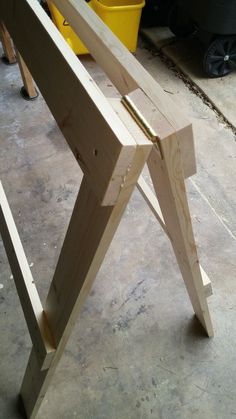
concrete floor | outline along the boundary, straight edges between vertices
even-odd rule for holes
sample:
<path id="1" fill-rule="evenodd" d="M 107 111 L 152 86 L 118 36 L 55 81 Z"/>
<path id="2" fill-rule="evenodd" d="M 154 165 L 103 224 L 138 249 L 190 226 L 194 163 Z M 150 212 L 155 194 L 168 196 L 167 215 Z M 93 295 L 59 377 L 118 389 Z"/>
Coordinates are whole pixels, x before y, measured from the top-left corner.
<path id="1" fill-rule="evenodd" d="M 214 293 L 209 302 L 215 329 L 215 338 L 210 340 L 203 336 L 201 329 L 193 316 L 192 308 L 168 240 L 147 207 L 139 193 L 135 192 L 76 326 L 38 416 L 45 419 L 226 419 L 236 417 L 236 257 L 236 195 L 235 190 L 236 168 L 236 147 L 234 133 L 221 123 L 214 112 L 209 108 L 157 57 L 141 46 L 137 53 L 137 57 L 178 104 L 193 122 L 198 162 L 198 174 L 187 182 L 194 227 L 202 264 L 212 280 Z M 41 296 L 45 299 L 81 179 L 81 173 L 45 104 L 42 97 L 31 103 L 23 101 L 19 95 L 20 80 L 17 66 L 8 67 L 0 63 L 0 176 L 4 186 Z M 0 242 L 0 337 L 0 419 L 17 419 L 21 417 L 15 405 L 31 344 L 2 244 Z M 109 97 L 115 95 L 112 86 L 91 60 L 85 59 L 85 65 Z"/>
<path id="2" fill-rule="evenodd" d="M 201 43 L 197 35 L 183 39 L 176 38 L 168 28 L 164 27 L 156 27 L 150 28 L 142 29 L 143 35 L 159 50 L 174 63 L 175 63 L 182 73 L 187 76 L 196 87 L 199 92 L 203 93 L 215 108 L 224 116 L 227 121 L 235 127 L 236 125 L 235 99 L 236 95 L 236 72 L 234 71 L 226 77 L 218 78 L 215 79 L 206 77 L 203 71 L 203 58 L 206 51 L 206 46 Z"/>

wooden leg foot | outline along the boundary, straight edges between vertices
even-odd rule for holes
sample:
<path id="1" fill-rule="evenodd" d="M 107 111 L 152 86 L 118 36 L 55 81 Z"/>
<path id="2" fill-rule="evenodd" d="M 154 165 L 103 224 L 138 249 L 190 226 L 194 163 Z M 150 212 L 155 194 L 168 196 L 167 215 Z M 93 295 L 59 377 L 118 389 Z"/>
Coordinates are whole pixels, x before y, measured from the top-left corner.
<path id="1" fill-rule="evenodd" d="M 1 58 L 2 62 L 6 65 L 13 65 L 17 64 L 17 63 L 16 59 L 15 61 L 9 61 L 8 57 L 5 55 L 4 54 Z"/>
<path id="2" fill-rule="evenodd" d="M 32 101 L 38 98 L 39 94 L 37 90 L 35 88 L 35 93 L 37 93 L 33 96 L 29 96 L 29 94 L 25 87 L 26 86 L 22 86 L 21 91 L 20 89 L 20 93 L 23 98 L 24 99 L 28 101 Z"/>
<path id="3" fill-rule="evenodd" d="M 25 100 L 29 101 L 37 99 L 38 95 L 39 95 L 35 87 L 34 82 L 34 81 L 31 74 L 22 57 L 16 47 L 16 54 L 18 63 L 22 78 L 23 82 L 23 86 L 20 91 L 21 95 Z"/>

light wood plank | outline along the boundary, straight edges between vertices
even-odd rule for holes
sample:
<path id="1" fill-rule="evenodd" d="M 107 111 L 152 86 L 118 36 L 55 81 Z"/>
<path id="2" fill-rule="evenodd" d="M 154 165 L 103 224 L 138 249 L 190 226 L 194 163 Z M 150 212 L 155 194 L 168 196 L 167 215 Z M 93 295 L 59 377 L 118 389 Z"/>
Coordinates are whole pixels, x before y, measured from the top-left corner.
<path id="1" fill-rule="evenodd" d="M 28 416 L 31 419 L 35 417 L 44 397 L 56 367 L 61 357 L 79 312 L 88 294 L 105 255 L 121 219 L 124 211 L 152 147 L 151 143 L 141 146 L 137 146 L 135 157 L 122 189 L 118 203 L 114 206 L 102 207 L 90 187 L 86 178 L 84 177 L 80 190 L 63 246 L 46 302 L 46 310 L 57 346 L 56 354 L 48 371 L 40 371 L 35 360 L 35 355 L 33 349 L 30 358 L 23 382 L 21 393 Z"/>
<path id="2" fill-rule="evenodd" d="M 139 88 L 124 97 L 122 100 L 124 104 L 140 126 L 149 133 L 149 137 L 154 144 L 157 144 L 161 152 L 161 142 L 172 135 L 176 135 L 175 130 L 167 122 L 160 113 L 157 108 L 141 89 Z M 190 125 L 179 131 L 176 137 L 179 142 L 181 151 L 184 175 L 185 178 L 189 177 L 196 173 L 196 163 L 192 127 Z"/>
<path id="3" fill-rule="evenodd" d="M 0 40 L 1 40 L 5 56 L 9 64 L 13 64 L 16 63 L 16 58 L 14 49 L 12 41 L 10 36 L 3 22 L 0 21 Z"/>
<path id="4" fill-rule="evenodd" d="M 83 170 L 103 205 L 113 205 L 117 200 L 120 193 L 124 178 L 135 153 L 135 142 L 93 80 L 67 44 L 62 36 L 37 1 L 33 0 L 25 0 L 19 1 L 9 0 L 5 2 L 0 2 L 0 14 L 4 20 L 15 42 L 16 46 L 27 65 L 58 124 L 81 168 Z"/>
<path id="5" fill-rule="evenodd" d="M 159 203 L 156 196 L 146 182 L 143 177 L 141 175 L 137 183 L 137 187 L 144 199 L 155 216 L 163 229 L 168 236 L 169 238 L 169 234 L 165 224 L 163 216 L 160 207 Z"/>
<path id="6" fill-rule="evenodd" d="M 137 187 L 146 202 L 163 229 L 169 238 L 171 238 L 171 234 L 168 230 L 165 224 L 164 220 L 158 200 L 155 194 L 147 183 L 144 179 L 141 175 L 137 183 Z M 211 281 L 201 265 L 200 266 L 200 267 L 203 283 L 205 295 L 207 298 L 211 296 L 213 294 Z"/>
<path id="7" fill-rule="evenodd" d="M 23 83 L 24 87 L 25 90 L 28 95 L 29 99 L 33 99 L 37 97 L 39 95 L 38 94 L 34 85 L 34 82 L 31 74 L 22 57 L 16 48 L 17 63 L 18 62 L 19 67 Z"/>
<path id="8" fill-rule="evenodd" d="M 162 151 L 163 159 L 160 159 L 159 154 L 153 149 L 148 161 L 148 165 L 151 177 L 161 210 L 178 263 L 180 269 L 195 313 L 201 323 L 209 336 L 213 336 L 213 329 L 206 297 L 204 291 L 203 281 L 200 269 L 199 263 L 189 210 L 187 199 L 182 167 L 181 154 L 177 139 L 171 137 L 162 141 Z"/>
<path id="9" fill-rule="evenodd" d="M 35 353 L 38 359 L 38 365 L 39 369 L 44 369 L 48 368 L 52 360 L 55 350 L 54 342 L 49 327 L 47 317 L 43 309 L 37 290 L 34 280 L 25 255 L 13 218 L 4 190 L 0 181 L 0 231 L 11 269 L 24 314 L 32 341 L 35 348 Z"/>
<path id="10" fill-rule="evenodd" d="M 200 264 L 200 269 L 203 283 L 204 287 L 205 295 L 207 299 L 209 297 L 214 294 L 213 293 L 212 284 L 210 279 L 205 271 Z"/>
<path id="11" fill-rule="evenodd" d="M 166 137 L 170 129 L 177 133 L 177 137 L 183 148 L 185 147 L 185 142 L 187 137 L 187 146 L 192 134 L 191 125 L 179 108 L 179 106 L 172 101 L 157 82 L 139 62 L 135 58 L 94 12 L 83 0 L 54 0 L 54 3 L 58 8 L 77 34 L 86 45 L 91 54 L 107 74 L 120 93 L 126 95 L 139 88 L 143 91 L 146 96 L 152 101 L 159 113 L 158 119 L 161 121 L 161 126 L 167 129 Z M 160 136 L 158 129 L 157 131 L 158 136 Z"/>

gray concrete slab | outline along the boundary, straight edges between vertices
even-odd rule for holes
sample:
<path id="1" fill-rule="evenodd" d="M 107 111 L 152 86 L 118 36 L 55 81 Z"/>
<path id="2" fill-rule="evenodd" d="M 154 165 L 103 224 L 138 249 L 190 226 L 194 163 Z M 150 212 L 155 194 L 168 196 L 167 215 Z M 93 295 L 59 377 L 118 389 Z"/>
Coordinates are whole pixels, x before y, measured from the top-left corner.
<path id="1" fill-rule="evenodd" d="M 234 184 L 236 176 L 236 147 L 234 133 L 219 122 L 215 114 L 158 58 L 143 47 L 137 51 L 137 57 L 193 122 L 199 171 L 197 175 L 187 182 L 194 227 L 202 263 L 213 282 L 214 295 L 209 301 L 215 328 L 215 338 L 210 340 L 204 337 L 198 324 L 194 319 L 190 303 L 169 243 L 138 192 L 134 194 L 88 299 L 85 304 L 38 416 L 45 419 L 190 419 L 232 419 L 236 414 L 236 282 L 236 225 L 235 221 L 236 197 Z M 21 83 L 17 67 L 6 67 L 0 62 L 0 177 L 4 184 L 22 240 L 40 293 L 44 300 L 57 259 L 81 179 L 81 173 L 53 120 L 41 96 L 33 103 L 23 101 L 18 94 Z M 0 244 L 0 337 L 0 419 L 19 419 L 20 415 L 15 404 L 31 345 L 2 244 Z M 116 95 L 110 83 L 92 60 L 86 59 L 85 65 L 108 96 Z"/>
<path id="2" fill-rule="evenodd" d="M 224 117 L 236 128 L 236 114 L 235 109 L 236 87 L 236 72 L 232 73 L 226 77 L 215 79 L 211 79 L 205 76 L 202 65 L 204 52 L 203 46 L 197 38 L 192 38 L 181 40 L 175 38 L 167 28 L 148 28 L 143 30 L 143 32 L 148 39 L 159 49 L 171 59 L 184 74 L 188 76 L 191 80 L 209 99 Z"/>

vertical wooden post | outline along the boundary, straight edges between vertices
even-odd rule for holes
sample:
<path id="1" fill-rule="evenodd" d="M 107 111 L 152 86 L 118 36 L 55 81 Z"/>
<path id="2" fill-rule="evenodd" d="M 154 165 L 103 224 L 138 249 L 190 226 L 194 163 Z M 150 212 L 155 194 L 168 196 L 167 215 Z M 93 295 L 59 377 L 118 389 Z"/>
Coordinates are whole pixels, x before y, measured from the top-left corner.
<path id="1" fill-rule="evenodd" d="M 34 82 L 34 81 L 30 72 L 18 50 L 15 47 L 17 59 L 22 79 L 23 83 L 23 86 L 21 90 L 21 93 L 24 99 L 29 100 L 33 100 L 37 98 L 38 97 L 38 93 L 35 87 Z"/>
<path id="2" fill-rule="evenodd" d="M 4 52 L 3 60 L 8 64 L 15 64 L 16 62 L 16 57 L 12 41 L 10 36 L 3 22 L 0 21 L 0 37 L 2 44 Z"/>
<path id="3" fill-rule="evenodd" d="M 152 147 L 151 142 L 143 147 L 137 146 L 134 160 L 126 179 L 117 203 L 113 206 L 102 206 L 99 200 L 95 195 L 88 182 L 86 176 L 84 176 L 68 229 L 47 299 L 45 311 L 49 321 L 57 349 L 53 360 L 48 370 L 40 371 L 33 348 L 32 350 L 22 385 L 21 394 L 28 418 L 34 418 L 42 402 L 56 367 L 63 353 L 66 344 L 78 315 L 80 309 L 89 292 L 121 219 L 124 211 Z"/>
<path id="4" fill-rule="evenodd" d="M 171 136 L 161 141 L 161 150 L 162 158 L 154 147 L 148 159 L 148 165 L 161 210 L 178 263 L 180 269 L 192 304 L 197 317 L 209 336 L 213 336 L 213 329 L 203 283 L 192 226 L 187 199 L 184 178 L 180 147 L 176 136 Z"/>

